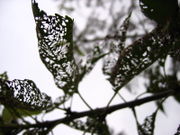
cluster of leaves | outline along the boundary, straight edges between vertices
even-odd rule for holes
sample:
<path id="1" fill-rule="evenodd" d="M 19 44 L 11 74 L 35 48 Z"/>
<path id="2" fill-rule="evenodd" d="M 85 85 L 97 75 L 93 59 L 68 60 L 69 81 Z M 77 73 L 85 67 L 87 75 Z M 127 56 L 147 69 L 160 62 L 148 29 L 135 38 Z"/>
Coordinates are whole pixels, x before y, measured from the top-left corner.
<path id="1" fill-rule="evenodd" d="M 82 64 L 77 64 L 76 65 L 77 61 L 74 57 L 73 45 L 72 36 L 72 29 L 73 21 L 71 20 L 71 24 L 68 24 L 70 17 L 63 17 L 56 14 L 55 16 L 47 16 L 45 12 L 39 9 L 37 3 L 34 3 L 33 8 L 35 19 L 37 26 L 37 32 L 39 43 L 39 50 L 41 58 L 44 63 L 53 75 L 56 83 L 58 87 L 62 89 L 65 93 L 71 95 L 77 92 L 78 81 L 82 79 L 84 74 L 88 73 L 92 69 L 94 64 L 100 59 L 106 56 L 106 60 L 104 61 L 104 65 L 103 70 L 105 74 L 109 75 L 109 80 L 113 86 L 116 92 L 124 86 L 133 78 L 155 62 L 159 59 L 166 57 L 175 45 L 174 39 L 174 35 L 171 34 L 168 29 L 157 28 L 153 31 L 142 38 L 138 40 L 131 45 L 127 47 L 125 47 L 126 36 L 129 24 L 130 17 L 131 15 L 128 16 L 120 27 L 120 31 L 118 39 L 114 39 L 110 41 L 111 45 L 106 53 L 103 52 L 99 46 L 96 46 L 90 58 L 86 62 L 83 67 Z M 70 126 L 79 129 L 91 132 L 94 127 L 99 127 L 94 123 L 92 129 L 87 126 L 88 120 L 87 122 L 82 124 L 82 121 L 76 121 L 69 123 Z M 145 132 L 146 123 L 140 131 Z M 63 57 L 57 57 L 55 51 L 59 50 L 58 55 Z M 71 38 L 67 38 L 66 35 L 69 33 Z M 69 66 L 62 67 L 68 63 L 69 63 Z M 62 51 L 61 47 L 68 48 L 63 50 Z M 52 29 L 57 31 L 51 33 Z M 168 81 L 162 80 L 165 84 Z M 151 87 L 154 87 L 153 84 L 150 84 Z M 69 71 L 66 67 L 70 67 Z M 166 84 L 165 88 L 169 88 Z M 149 126 L 153 129 L 152 125 Z M 160 85 L 159 81 L 157 84 Z M 150 92 L 149 89 L 148 87 L 148 92 Z M 149 79 L 152 80 L 152 78 Z"/>
<path id="2" fill-rule="evenodd" d="M 50 97 L 40 91 L 32 80 L 24 79 L 26 80 L 20 80 L 16 79 L 12 81 L 9 81 L 6 73 L 0 75 L 0 103 L 4 106 L 3 110 L 2 123 L 9 121 L 9 123 L 19 123 L 18 119 L 20 119 L 26 124 L 27 124 L 22 117 L 40 113 L 44 111 L 48 112 L 59 106 L 68 100 L 72 96 L 79 93 L 78 86 L 84 76 L 92 70 L 97 61 L 104 58 L 103 69 L 104 74 L 108 76 L 108 79 L 112 85 L 115 92 L 115 96 L 122 87 L 123 87 L 137 75 L 149 67 L 158 60 L 163 60 L 163 64 L 164 64 L 166 56 L 178 49 L 179 39 L 180 35 L 177 30 L 175 34 L 168 28 L 158 27 L 143 37 L 137 40 L 130 45 L 126 47 L 127 35 L 131 22 L 130 23 L 131 12 L 125 19 L 120 26 L 118 22 L 122 19 L 122 15 L 118 14 L 112 26 L 113 30 L 108 30 L 109 34 L 103 39 L 103 44 L 89 45 L 92 47 L 80 46 L 80 44 L 88 42 L 87 37 L 98 30 L 95 26 L 91 27 L 89 23 L 86 30 L 80 34 L 76 34 L 73 37 L 73 19 L 68 16 L 63 17 L 63 16 L 56 14 L 53 16 L 47 15 L 45 11 L 41 10 L 35 0 L 32 0 L 32 8 L 35 21 L 38 41 L 39 52 L 41 60 L 53 76 L 56 86 L 65 92 L 63 96 L 59 98 L 57 102 L 53 104 Z M 157 66 L 151 67 L 145 73 L 149 80 L 147 88 L 147 92 L 156 93 L 167 90 L 167 89 L 178 90 L 179 86 L 177 76 L 176 78 L 177 72 L 171 76 L 163 76 L 159 69 L 163 67 L 162 63 L 158 63 Z M 85 122 L 81 120 L 75 120 L 68 122 L 64 122 L 64 124 L 76 129 L 97 134 L 110 135 L 109 128 L 104 117 L 100 117 L 96 113 L 94 117 L 88 116 Z M 150 116 L 147 117 L 142 125 L 137 122 L 139 135 L 153 135 L 155 119 L 157 111 Z M 46 134 L 54 127 L 51 127 L 31 128 L 25 131 L 24 134 L 32 134 L 36 133 L 41 134 Z M 102 29 L 102 23 L 98 23 L 97 27 Z M 92 42 L 100 40 L 102 39 L 91 39 Z M 21 132 L 18 130 L 11 130 L 11 132 Z M 101 5 L 102 1 L 98 1 L 97 5 Z M 178 95 L 174 97 L 180 102 Z M 85 32 L 88 31 L 94 31 L 90 34 Z M 94 19 L 94 26 L 98 21 Z M 67 117 L 71 115 L 71 109 L 69 114 L 68 112 Z M 112 2 L 111 9 L 115 3 Z M 90 1 L 86 4 L 91 5 Z M 10 132 L 8 130 L 1 132 Z M 84 62 L 84 55 L 86 59 Z M 75 36 L 75 42 L 73 39 Z"/>

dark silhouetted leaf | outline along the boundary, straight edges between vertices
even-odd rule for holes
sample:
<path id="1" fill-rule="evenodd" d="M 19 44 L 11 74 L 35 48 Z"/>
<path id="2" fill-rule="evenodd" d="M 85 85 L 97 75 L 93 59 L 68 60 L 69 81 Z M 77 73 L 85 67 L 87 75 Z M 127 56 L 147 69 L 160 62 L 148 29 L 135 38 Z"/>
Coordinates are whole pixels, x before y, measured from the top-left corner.
<path id="1" fill-rule="evenodd" d="M 149 18 L 155 21 L 160 25 L 166 24 L 168 20 L 169 22 L 176 18 L 177 16 L 179 8 L 178 5 L 178 0 L 168 0 L 164 1 L 158 0 L 153 1 L 143 0 L 139 0 L 140 5 L 141 9 L 144 14 L 145 15 Z M 163 9 L 162 7 L 163 5 Z"/>
<path id="2" fill-rule="evenodd" d="M 157 112 L 156 110 L 153 114 L 145 118 L 144 123 L 142 125 L 138 125 L 138 134 L 141 135 L 153 135 L 154 134 L 155 122 L 156 117 L 157 113 Z"/>
<path id="3" fill-rule="evenodd" d="M 7 123 L 10 123 L 14 118 L 10 112 L 9 113 L 8 109 L 4 108 L 2 114 L 3 121 Z"/>
<path id="4" fill-rule="evenodd" d="M 41 93 L 39 89 L 38 89 L 33 81 L 25 79 L 26 80 L 18 80 L 16 79 L 12 81 L 5 81 L 0 79 L 0 103 L 8 107 L 13 108 L 22 109 L 30 111 L 36 111 L 45 110 L 52 106 L 52 103 L 51 98 L 44 93 Z"/>
<path id="5" fill-rule="evenodd" d="M 162 31 L 162 29 L 155 29 L 155 30 L 148 34 L 144 37 L 138 40 L 131 45 L 124 49 L 120 55 L 119 56 L 118 60 L 115 62 L 115 66 L 108 70 L 112 71 L 111 72 L 110 77 L 109 79 L 111 83 L 115 88 L 115 90 L 119 90 L 121 88 L 126 84 L 133 78 L 160 58 L 165 57 L 174 44 L 172 36 L 167 32 Z"/>
<path id="6" fill-rule="evenodd" d="M 108 56 L 104 58 L 103 73 L 109 75 L 111 74 L 111 72 L 112 68 L 116 65 L 117 59 L 119 55 L 120 53 L 121 55 L 121 53 L 125 47 L 126 35 L 128 30 L 130 18 L 131 17 L 131 13 L 130 13 L 127 18 L 126 18 L 121 26 L 119 31 L 114 33 L 118 33 L 117 34 L 112 41 L 111 39 L 109 43 L 108 43 L 110 47 L 110 52 Z M 117 36 L 119 37 L 116 37 Z"/>
<path id="7" fill-rule="evenodd" d="M 175 70 L 177 69 L 173 69 L 173 72 L 175 72 L 168 75 L 165 75 L 161 72 L 164 67 L 159 64 L 162 62 L 159 62 L 151 68 L 147 69 L 144 73 L 147 79 L 148 79 L 148 83 L 146 85 L 147 92 L 152 93 L 157 93 L 162 92 L 168 90 L 172 90 L 179 91 L 180 86 L 179 81 L 177 77 L 178 71 Z M 180 96 L 179 94 L 175 94 L 174 96 L 176 100 L 176 101 L 180 102 Z M 157 100 L 157 105 L 160 107 L 162 105 L 158 104 L 158 101 Z M 162 110 L 163 112 L 163 107 Z M 173 66 L 175 66 L 174 64 Z M 170 72 L 172 72 L 171 70 Z"/>
<path id="8" fill-rule="evenodd" d="M 1 74 L 0 75 L 0 79 L 5 81 L 8 80 L 8 77 L 6 72 L 5 72 Z"/>
<path id="9" fill-rule="evenodd" d="M 78 83 L 77 84 L 78 69 L 74 59 L 73 52 L 73 21 L 70 17 L 66 16 L 64 17 L 57 14 L 53 16 L 49 16 L 43 11 L 39 9 L 38 4 L 34 1 L 36 0 L 32 0 L 32 6 L 34 17 L 35 18 L 37 35 L 38 39 L 39 53 L 42 61 L 50 72 L 51 72 L 54 77 L 55 83 L 58 87 L 62 89 L 65 93 L 70 95 L 75 92 L 76 92 Z"/>
<path id="10" fill-rule="evenodd" d="M 88 57 L 85 67 L 86 73 L 90 72 L 93 68 L 97 62 L 99 60 L 107 55 L 109 53 L 105 53 L 101 50 L 103 49 L 99 47 L 101 46 L 96 45 L 98 46 L 95 46 L 94 48 Z"/>
<path id="11" fill-rule="evenodd" d="M 110 135 L 110 134 L 107 124 L 104 120 L 100 120 L 99 117 L 91 118 L 93 117 L 88 117 L 86 121 L 87 122 L 85 122 L 81 120 L 76 120 L 72 121 L 69 123 L 66 124 L 71 127 L 85 132 L 94 133 L 98 135 Z"/>

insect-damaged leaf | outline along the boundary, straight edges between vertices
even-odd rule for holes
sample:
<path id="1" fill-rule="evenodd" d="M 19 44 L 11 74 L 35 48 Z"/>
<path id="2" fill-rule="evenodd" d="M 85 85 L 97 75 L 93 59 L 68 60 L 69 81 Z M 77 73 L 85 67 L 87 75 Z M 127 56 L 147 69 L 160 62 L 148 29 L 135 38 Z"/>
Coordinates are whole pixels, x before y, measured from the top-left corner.
<path id="1" fill-rule="evenodd" d="M 30 111 L 38 111 L 45 110 L 52 106 L 52 103 L 51 98 L 44 93 L 41 93 L 39 89 L 38 89 L 33 81 L 25 79 L 26 80 L 18 80 L 16 79 L 12 81 L 4 80 L 0 79 L 0 103 L 8 107 L 16 109 L 22 109 Z"/>
<path id="2" fill-rule="evenodd" d="M 39 4 L 34 1 L 36 0 L 32 0 L 32 8 L 36 24 L 36 28 L 38 41 L 39 53 L 42 61 L 50 72 L 51 72 L 54 78 L 56 86 L 60 88 L 65 92 L 65 93 L 70 95 L 71 94 L 76 91 L 77 83 L 74 83 L 77 81 L 78 71 L 73 55 L 73 40 L 72 36 L 73 30 L 73 21 L 70 17 L 66 16 L 64 17 L 57 14 L 53 16 L 47 15 L 44 11 L 39 9 L 38 5 Z"/>
<path id="3" fill-rule="evenodd" d="M 131 45 L 124 49 L 121 54 L 120 54 L 116 63 L 111 69 L 109 69 L 111 72 L 110 77 L 109 79 L 111 83 L 115 88 L 115 90 L 119 90 L 121 88 L 126 84 L 133 78 L 138 74 L 155 62 L 157 60 L 167 55 L 168 53 L 172 48 L 174 44 L 173 36 L 168 32 L 166 32 L 163 30 L 159 28 L 158 28 L 153 31 L 142 38 L 138 40 Z"/>
<path id="4" fill-rule="evenodd" d="M 109 54 L 104 60 L 103 71 L 104 74 L 110 75 L 111 73 L 112 68 L 115 66 L 118 58 L 119 54 L 121 54 L 125 47 L 126 36 L 129 26 L 131 14 L 131 12 L 125 19 L 122 24 L 119 31 L 115 31 L 117 34 L 117 38 L 115 35 L 114 39 L 108 40 L 110 41 L 106 43 L 109 44 L 109 49 L 108 49 L 110 53 Z"/>

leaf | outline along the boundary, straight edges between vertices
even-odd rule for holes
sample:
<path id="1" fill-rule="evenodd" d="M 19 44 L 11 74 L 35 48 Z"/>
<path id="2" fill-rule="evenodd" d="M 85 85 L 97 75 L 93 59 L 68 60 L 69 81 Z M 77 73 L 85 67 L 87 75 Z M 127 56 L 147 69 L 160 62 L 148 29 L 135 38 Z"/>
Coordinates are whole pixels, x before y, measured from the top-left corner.
<path id="1" fill-rule="evenodd" d="M 157 65 L 154 65 L 150 68 L 146 70 L 145 70 L 144 74 L 146 78 L 147 80 L 148 78 L 148 83 L 147 81 L 146 86 L 147 92 L 152 93 L 156 93 L 161 92 L 165 90 L 167 90 L 168 86 L 167 82 L 168 80 L 168 76 L 163 74 L 162 72 L 161 72 L 164 67 L 160 65 L 160 61 L 157 61 L 159 62 L 155 64 Z"/>
<path id="2" fill-rule="evenodd" d="M 0 79 L 0 103 L 6 106 L 11 108 L 22 109 L 29 111 L 40 111 L 45 110 L 51 107 L 52 105 L 52 103 L 51 98 L 44 93 L 41 93 L 39 89 L 38 89 L 33 81 L 27 79 L 23 80 L 20 80 L 16 79 L 12 81 L 5 81 Z"/>
<path id="3" fill-rule="evenodd" d="M 22 118 L 28 116 L 37 115 L 43 111 L 30 111 L 22 109 L 18 109 L 14 107 L 10 108 L 6 107 L 3 109 L 2 115 L 3 123 L 7 124 L 14 123 L 14 121 L 18 121 L 19 118 Z"/>
<path id="4" fill-rule="evenodd" d="M 116 35 L 115 35 L 113 40 L 110 40 L 110 43 L 106 43 L 110 45 L 109 52 L 110 52 L 108 56 L 106 57 L 105 57 L 103 65 L 103 73 L 107 75 L 110 75 L 111 73 L 112 68 L 114 67 L 117 61 L 118 56 L 122 53 L 122 52 L 125 47 L 126 35 L 129 27 L 129 23 L 131 15 L 131 12 L 125 19 L 123 23 L 120 28 L 120 30 L 113 32 L 118 34 Z M 117 35 L 118 37 L 118 38 L 116 37 Z"/>
<path id="5" fill-rule="evenodd" d="M 159 28 L 158 28 L 153 31 L 142 38 L 138 40 L 131 45 L 124 49 L 121 54 L 120 53 L 118 59 L 115 63 L 114 61 L 115 65 L 111 68 L 109 70 L 111 71 L 109 80 L 114 87 L 116 91 L 117 91 L 125 85 L 133 78 L 160 58 L 165 57 L 174 45 L 174 40 L 172 35 L 167 32 L 165 32 Z"/>
<path id="6" fill-rule="evenodd" d="M 156 110 L 153 114 L 145 118 L 144 123 L 142 125 L 138 125 L 138 134 L 141 135 L 153 135 L 154 134 L 155 122 L 156 117 L 157 113 L 157 112 Z"/>
<path id="7" fill-rule="evenodd" d="M 89 54 L 85 67 L 86 73 L 88 73 L 92 70 L 95 65 L 99 60 L 109 54 L 107 53 L 105 53 L 101 50 L 103 49 L 99 47 L 101 46 L 96 45 L 98 46 L 95 46 L 92 52 L 91 54 L 90 52 L 90 56 Z"/>
<path id="8" fill-rule="evenodd" d="M 36 135 L 48 135 L 48 134 L 50 131 L 50 129 L 46 128 L 32 128 L 27 130 L 22 134 L 25 135 L 31 135 L 35 134 Z"/>
<path id="9" fill-rule="evenodd" d="M 173 19 L 173 22 L 178 13 L 179 9 L 178 4 L 178 0 L 169 0 L 163 1 L 159 0 L 153 1 L 143 0 L 139 0 L 139 2 L 141 9 L 144 14 L 145 15 L 149 18 L 155 21 L 160 25 L 166 24 L 169 21 L 171 21 L 171 24 Z M 163 8 L 160 7 L 163 5 Z"/>
<path id="10" fill-rule="evenodd" d="M 3 72 L 5 73 L 0 74 L 0 79 L 6 81 L 4 80 L 8 80 L 7 72 Z"/>
<path id="11" fill-rule="evenodd" d="M 163 75 L 161 71 L 161 68 L 164 68 L 159 64 L 161 63 L 157 63 L 157 65 L 155 65 L 151 68 L 147 69 L 144 73 L 146 78 L 148 79 L 148 83 L 146 83 L 146 86 L 147 92 L 152 93 L 157 93 L 162 92 L 168 90 L 172 90 L 179 91 L 180 86 L 179 81 L 177 77 L 178 75 L 178 71 L 175 70 L 177 69 L 170 69 L 173 70 L 169 72 L 174 72 L 168 75 Z M 176 101 L 180 103 L 180 96 L 179 94 L 176 94 L 172 96 L 174 97 Z M 175 65 L 171 63 L 173 67 L 174 65 L 175 67 Z M 162 110 L 163 112 L 163 107 Z"/>
<path id="12" fill-rule="evenodd" d="M 4 108 L 3 111 L 2 115 L 3 121 L 7 123 L 12 122 L 10 121 L 14 119 L 12 118 L 14 118 L 8 110 L 9 109 Z"/>
<path id="13" fill-rule="evenodd" d="M 37 34 L 39 51 L 40 57 L 42 61 L 50 72 L 52 73 L 53 77 L 54 77 L 55 83 L 58 87 L 64 91 L 64 93 L 70 95 L 77 91 L 78 80 L 78 76 L 79 72 L 73 56 L 73 21 L 70 17 L 66 16 L 64 17 L 57 14 L 53 16 L 48 16 L 44 11 L 39 9 L 38 5 L 35 0 L 32 0 L 32 8 L 36 25 L 36 30 Z"/>
<path id="14" fill-rule="evenodd" d="M 107 124 L 105 121 L 106 120 L 102 120 L 98 117 L 88 117 L 85 122 L 81 120 L 75 120 L 68 123 L 65 123 L 69 126 L 75 129 L 76 129 L 86 132 L 92 133 L 96 133 L 98 135 L 108 135 L 110 134 L 109 131 Z"/>

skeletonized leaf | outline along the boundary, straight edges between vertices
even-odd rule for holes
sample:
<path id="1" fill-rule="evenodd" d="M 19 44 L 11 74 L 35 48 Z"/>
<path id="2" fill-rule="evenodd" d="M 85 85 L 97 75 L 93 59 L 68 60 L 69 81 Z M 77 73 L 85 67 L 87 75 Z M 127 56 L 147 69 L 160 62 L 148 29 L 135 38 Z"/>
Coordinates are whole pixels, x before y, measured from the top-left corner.
<path id="1" fill-rule="evenodd" d="M 5 81 L 0 79 L 0 103 L 8 107 L 12 107 L 16 109 L 22 109 L 30 111 L 38 111 L 45 110 L 52 106 L 52 103 L 51 98 L 44 93 L 41 93 L 39 89 L 38 89 L 33 81 L 25 79 L 26 80 L 18 80 L 16 79 L 12 81 Z"/>
<path id="2" fill-rule="evenodd" d="M 148 34 L 144 37 L 138 40 L 131 45 L 124 49 L 120 55 L 119 56 L 117 61 L 114 66 L 110 69 L 111 71 L 110 77 L 109 79 L 111 83 L 115 88 L 115 90 L 119 90 L 121 88 L 131 80 L 135 76 L 140 73 L 145 69 L 155 62 L 157 60 L 167 55 L 170 50 L 173 46 L 174 42 L 172 35 L 170 33 L 166 32 L 160 28 L 158 28 Z"/>
<path id="3" fill-rule="evenodd" d="M 110 51 L 109 55 L 104 59 L 103 72 L 105 74 L 110 75 L 111 73 L 112 68 L 115 66 L 118 59 L 119 53 L 120 55 L 125 47 L 126 35 L 128 30 L 130 18 L 131 16 L 131 12 L 125 19 L 123 22 L 123 23 L 120 28 L 120 29 L 117 33 L 118 38 L 115 36 L 113 40 L 110 40 L 110 43 L 108 43 L 110 47 L 109 49 Z"/>
<path id="4" fill-rule="evenodd" d="M 73 31 L 73 21 L 70 17 L 66 16 L 64 17 L 57 14 L 53 16 L 47 15 L 44 11 L 39 9 L 38 4 L 35 0 L 32 0 L 32 8 L 36 24 L 36 28 L 38 40 L 39 51 L 40 57 L 42 61 L 50 72 L 51 72 L 54 78 L 56 86 L 60 88 L 65 92 L 65 93 L 70 95 L 71 94 L 76 91 L 77 83 L 76 84 L 78 73 L 78 69 L 74 59 L 73 52 L 73 39 L 72 35 Z"/>

